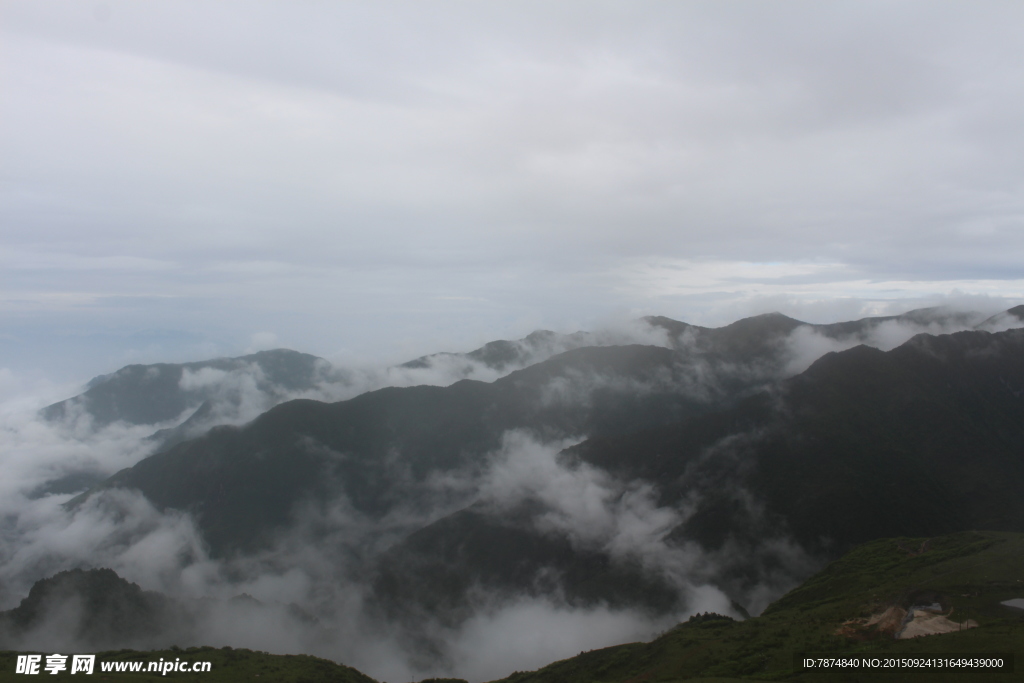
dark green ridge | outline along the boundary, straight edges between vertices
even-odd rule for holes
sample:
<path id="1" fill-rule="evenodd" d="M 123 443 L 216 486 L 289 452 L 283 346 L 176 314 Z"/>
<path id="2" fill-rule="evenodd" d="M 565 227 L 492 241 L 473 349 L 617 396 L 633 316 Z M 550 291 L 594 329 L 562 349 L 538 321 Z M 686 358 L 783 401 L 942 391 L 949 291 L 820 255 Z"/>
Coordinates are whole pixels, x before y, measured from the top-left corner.
<path id="1" fill-rule="evenodd" d="M 96 662 L 92 676 L 77 673 L 73 675 L 66 671 L 53 675 L 42 669 L 37 677 L 15 674 L 17 655 L 26 653 L 0 651 L 0 682 L 21 682 L 35 680 L 58 681 L 119 681 L 125 683 L 145 683 L 173 681 L 200 681 L 204 683 L 234 683 L 238 681 L 262 681 L 276 683 L 378 683 L 355 669 L 328 660 L 306 655 L 277 655 L 245 649 L 202 647 L 189 647 L 152 651 L 122 650 L 96 653 Z M 211 671 L 198 673 L 170 672 L 165 675 L 155 673 L 101 672 L 101 662 L 156 662 L 163 661 L 211 662 Z M 47 653 L 42 653 L 44 666 Z M 70 670 L 70 656 L 67 662 Z"/>
<path id="2" fill-rule="evenodd" d="M 920 335 L 890 353 L 863 346 L 822 357 L 801 375 L 782 383 L 776 391 L 750 398 L 727 410 L 684 420 L 677 424 L 634 434 L 595 437 L 574 448 L 570 454 L 627 480 L 641 479 L 660 483 L 663 504 L 683 499 L 692 491 L 708 492 L 696 513 L 678 534 L 715 548 L 737 532 L 763 533 L 767 525 L 782 525 L 803 544 L 835 553 L 877 537 L 938 534 L 974 528 L 1024 530 L 1024 388 L 1024 329 L 1000 333 L 968 332 L 940 336 Z M 742 491 L 751 492 L 765 504 L 762 510 L 748 510 L 738 498 Z"/>
<path id="3" fill-rule="evenodd" d="M 657 482 L 662 506 L 695 499 L 694 513 L 668 536 L 669 543 L 695 541 L 710 552 L 729 544 L 739 561 L 720 566 L 711 580 L 734 600 L 745 595 L 779 567 L 781 556 L 765 552 L 765 539 L 796 540 L 821 563 L 873 538 L 934 535 L 978 528 L 1024 532 L 1024 330 L 1001 333 L 972 332 L 936 337 L 924 335 L 889 353 L 864 346 L 825 356 L 800 376 L 783 383 L 778 390 L 753 397 L 723 411 L 699 415 L 659 429 L 592 438 L 561 454 L 607 470 L 620 480 Z M 669 612 L 679 609 L 668 587 L 626 565 L 608 562 L 607 556 L 567 551 L 567 540 L 533 531 L 528 509 L 494 512 L 477 505 L 426 526 L 391 548 L 381 559 L 375 588 L 396 610 L 458 608 L 465 586 L 477 583 L 495 591 L 533 590 L 538 567 L 549 567 L 565 577 L 564 594 L 573 604 L 590 605 L 603 599 L 614 605 L 630 603 Z M 816 568 L 812 563 L 792 579 L 800 581 Z"/>
<path id="4" fill-rule="evenodd" d="M 109 568 L 88 570 L 76 569 L 61 572 L 36 582 L 18 606 L 0 614 L 0 648 L 6 647 L 21 634 L 38 629 L 52 618 L 52 613 L 67 604 L 78 605 L 80 609 L 60 618 L 60 627 L 84 647 L 101 650 L 119 647 L 144 648 L 175 641 L 177 634 L 185 635 L 191 630 L 192 620 L 187 610 L 178 602 L 158 592 L 146 591 L 122 578 Z"/>
<path id="5" fill-rule="evenodd" d="M 397 452 L 414 480 L 421 480 L 431 472 L 478 466 L 481 456 L 498 448 L 505 430 L 527 427 L 542 436 L 588 433 L 611 433 L 671 422 L 680 414 L 709 409 L 706 403 L 666 391 L 653 391 L 637 395 L 628 388 L 592 391 L 588 402 L 543 400 L 550 382 L 597 375 L 650 382 L 676 370 L 677 353 L 665 348 L 636 346 L 582 348 L 568 352 L 490 383 L 464 380 L 447 387 L 426 386 L 382 389 L 331 405 L 311 400 L 290 401 L 273 408 L 243 428 L 221 427 L 148 458 L 108 479 L 101 487 L 138 488 L 156 507 L 196 510 L 206 539 L 216 555 L 258 548 L 290 522 L 293 507 L 298 500 L 328 501 L 344 492 L 359 511 L 380 515 L 409 493 L 397 489 L 391 466 Z M 70 507 L 80 504 L 89 493 L 69 502 Z"/>

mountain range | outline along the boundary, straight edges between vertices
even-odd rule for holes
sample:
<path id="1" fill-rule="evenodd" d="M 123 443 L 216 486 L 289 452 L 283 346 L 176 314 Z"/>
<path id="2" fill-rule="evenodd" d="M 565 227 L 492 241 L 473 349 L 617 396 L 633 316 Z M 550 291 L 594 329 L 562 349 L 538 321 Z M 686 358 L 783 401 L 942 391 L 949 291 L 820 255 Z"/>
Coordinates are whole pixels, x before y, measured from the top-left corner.
<path id="1" fill-rule="evenodd" d="M 314 398 L 327 387 L 358 385 L 359 389 L 411 384 L 448 384 L 486 372 L 490 380 L 577 348 L 642 343 L 733 362 L 750 363 L 754 358 L 769 359 L 777 365 L 789 361 L 784 345 L 795 330 L 845 344 L 894 345 L 892 339 L 903 341 L 916 333 L 973 329 L 996 331 L 1024 325 L 1024 307 L 1019 306 L 994 316 L 942 308 L 919 309 L 897 316 L 873 317 L 849 322 L 821 325 L 808 324 L 779 314 L 758 315 L 721 328 L 706 328 L 658 316 L 647 316 L 622 329 L 562 334 L 540 329 L 519 340 L 496 340 L 468 353 L 437 353 L 390 367 L 391 377 L 358 378 L 352 369 L 333 367 L 326 359 L 286 349 L 263 351 L 245 356 L 179 364 L 130 365 L 91 380 L 83 393 L 42 409 L 41 416 L 51 422 L 85 419 L 97 430 L 118 421 L 135 425 L 155 425 L 173 422 L 178 435 L 197 436 L 216 424 L 239 424 L 285 400 L 307 395 Z M 161 447 L 167 445 L 165 436 L 156 438 Z M 775 367 L 772 378 L 787 367 Z"/>
<path id="2" fill-rule="evenodd" d="M 427 355 L 372 376 L 333 367 L 321 358 L 284 350 L 182 365 L 131 366 L 92 381 L 83 394 L 44 409 L 42 416 L 53 424 L 84 419 L 96 430 L 122 423 L 153 426 L 151 455 L 83 491 L 64 505 L 72 515 L 116 491 L 135 491 L 159 512 L 190 515 L 212 560 L 228 562 L 273 557 L 301 542 L 336 557 L 335 579 L 359 584 L 367 612 L 394 627 L 424 657 L 444 657 L 444 629 L 458 629 L 487 605 L 527 598 L 555 601 L 570 608 L 635 610 L 655 620 L 689 612 L 712 592 L 721 612 L 739 620 L 762 612 L 773 600 L 852 548 L 880 538 L 937 536 L 979 529 L 1024 533 L 1024 305 L 993 316 L 936 309 L 828 325 L 811 325 L 777 313 L 752 317 L 721 328 L 705 328 L 662 317 L 647 317 L 620 331 L 564 335 L 540 330 L 521 340 L 492 342 L 472 352 Z M 406 386 L 417 378 L 430 378 L 437 384 Z"/>

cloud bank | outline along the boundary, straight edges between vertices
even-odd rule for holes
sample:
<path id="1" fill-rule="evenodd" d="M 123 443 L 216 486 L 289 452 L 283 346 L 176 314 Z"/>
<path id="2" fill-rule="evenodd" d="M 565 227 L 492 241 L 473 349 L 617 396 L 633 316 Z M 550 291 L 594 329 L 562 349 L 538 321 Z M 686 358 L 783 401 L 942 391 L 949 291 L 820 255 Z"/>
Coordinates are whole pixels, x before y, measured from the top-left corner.
<path id="1" fill-rule="evenodd" d="M 394 363 L 427 348 L 520 335 L 539 327 L 592 328 L 609 315 L 653 313 L 711 325 L 771 307 L 791 314 L 815 306 L 826 322 L 960 292 L 1022 304 L 1021 149 L 1020 43 L 1015 32 L 1023 11 L 1014 3 L 946 5 L 908 1 L 835 6 L 799 2 L 782 10 L 751 2 L 551 4 L 379 3 L 367 7 L 263 2 L 105 2 L 103 14 L 79 2 L 11 0 L 3 4 L 3 71 L 4 169 L 11 183 L 0 204 L 4 232 L 0 263 L 7 277 L 0 303 L 5 332 L 0 349 L 15 365 L 68 381 L 129 362 L 234 354 L 269 343 L 304 348 L 323 356 Z"/>

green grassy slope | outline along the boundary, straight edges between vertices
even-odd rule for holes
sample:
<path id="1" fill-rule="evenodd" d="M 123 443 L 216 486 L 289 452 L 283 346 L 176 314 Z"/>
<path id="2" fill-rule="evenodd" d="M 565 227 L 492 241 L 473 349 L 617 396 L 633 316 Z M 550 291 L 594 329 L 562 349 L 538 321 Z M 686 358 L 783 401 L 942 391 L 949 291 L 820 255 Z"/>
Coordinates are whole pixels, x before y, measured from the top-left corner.
<path id="1" fill-rule="evenodd" d="M 878 680 L 995 681 L 1024 680 L 1024 612 L 1000 605 L 1006 599 L 1024 597 L 1024 533 L 967 532 L 933 539 L 883 539 L 860 546 L 770 606 L 762 616 L 742 622 L 714 617 L 691 619 L 649 643 L 628 644 L 585 653 L 534 672 L 512 674 L 504 683 L 630 683 L 691 680 L 868 681 Z M 921 673 L 841 670 L 815 671 L 794 669 L 794 653 L 841 655 L 916 656 L 923 654 L 1014 653 L 1018 661 L 1015 673 L 928 670 Z M 977 621 L 979 626 L 968 631 L 901 640 L 861 621 L 892 606 L 904 607 L 938 601 L 952 621 Z"/>
<path id="2" fill-rule="evenodd" d="M 275 655 L 244 649 L 201 647 L 144 652 L 126 650 L 98 653 L 92 677 L 79 673 L 72 675 L 67 671 L 53 675 L 41 669 L 38 679 L 50 681 L 115 680 L 124 683 L 139 683 L 171 680 L 210 683 L 231 683 L 244 680 L 287 683 L 376 683 L 376 681 L 354 669 L 323 659 L 306 655 Z M 101 662 L 158 661 L 162 659 L 166 661 L 211 662 L 211 671 L 196 673 L 153 673 L 101 672 Z M 35 680 L 37 677 L 15 674 L 17 653 L 0 651 L 0 682 Z"/>

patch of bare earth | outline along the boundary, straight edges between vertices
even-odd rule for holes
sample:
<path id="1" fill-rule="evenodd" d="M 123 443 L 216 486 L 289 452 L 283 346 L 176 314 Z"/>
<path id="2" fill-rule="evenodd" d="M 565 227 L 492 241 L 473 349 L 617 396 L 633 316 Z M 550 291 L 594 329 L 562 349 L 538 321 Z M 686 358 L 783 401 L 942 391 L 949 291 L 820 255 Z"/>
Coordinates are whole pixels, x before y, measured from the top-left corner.
<path id="1" fill-rule="evenodd" d="M 948 615 L 936 612 L 926 608 L 912 608 L 903 627 L 895 636 L 899 639 L 907 639 L 924 636 L 958 631 L 977 627 L 978 623 L 972 620 L 968 620 L 964 623 L 955 622 L 948 619 Z"/>
<path id="2" fill-rule="evenodd" d="M 836 634 L 855 640 L 869 640 L 881 637 L 904 639 L 959 631 L 977 627 L 978 623 L 972 620 L 962 623 L 949 620 L 949 614 L 944 614 L 936 607 L 916 606 L 906 610 L 901 607 L 893 605 L 864 619 L 852 619 L 845 622 L 836 630 Z"/>

